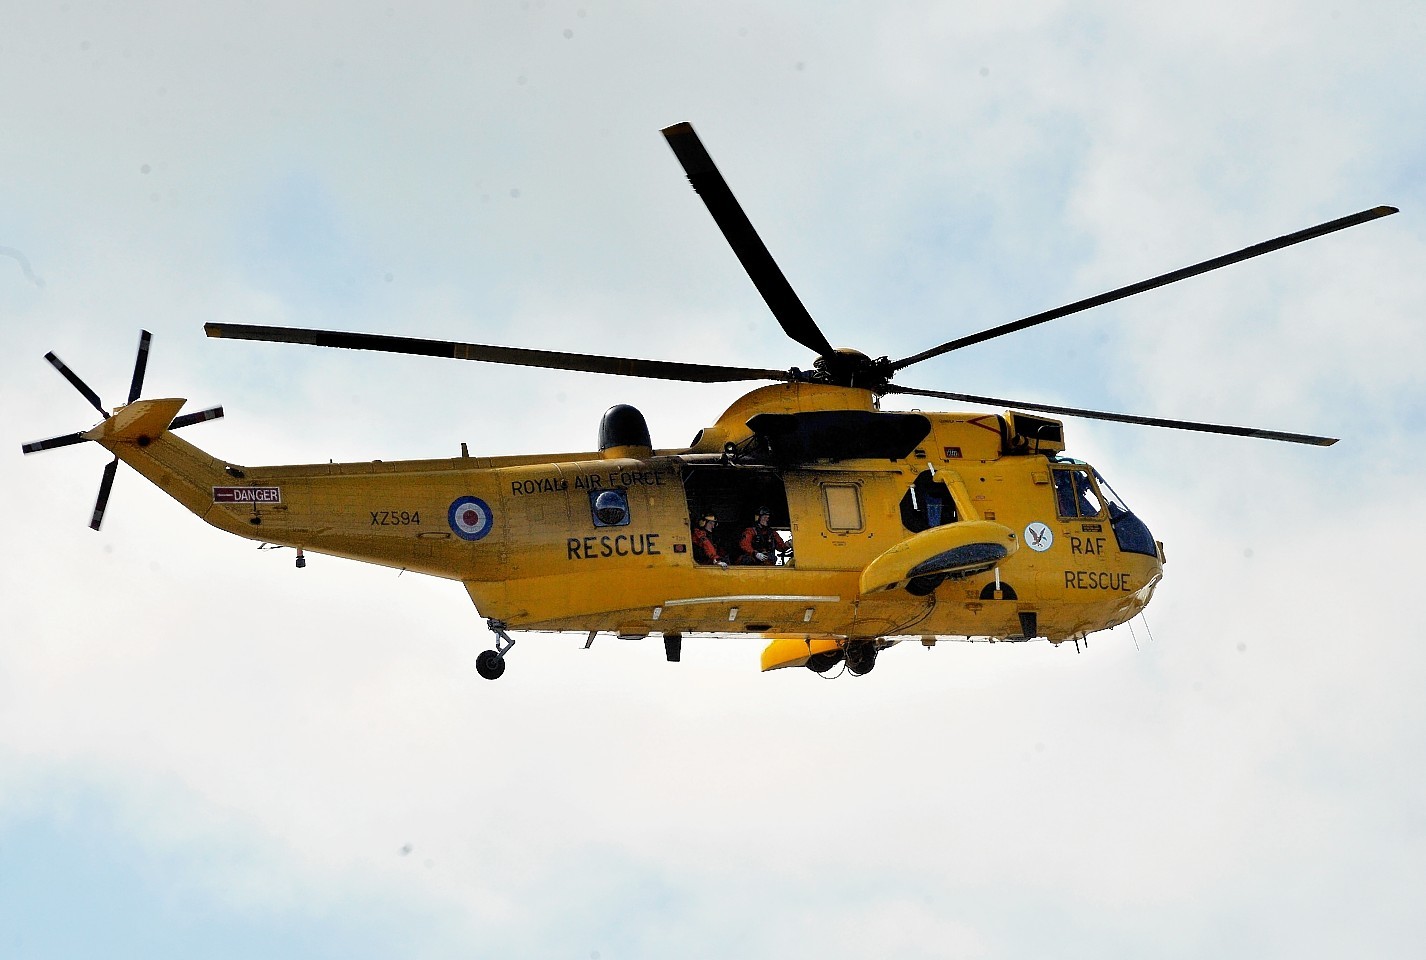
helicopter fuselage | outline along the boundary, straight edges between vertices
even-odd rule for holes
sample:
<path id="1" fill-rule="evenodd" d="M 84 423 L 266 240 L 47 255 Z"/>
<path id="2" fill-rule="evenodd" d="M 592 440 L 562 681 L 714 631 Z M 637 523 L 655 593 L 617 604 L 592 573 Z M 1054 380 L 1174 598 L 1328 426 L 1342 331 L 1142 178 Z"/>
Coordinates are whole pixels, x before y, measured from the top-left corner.
<path id="1" fill-rule="evenodd" d="M 94 437 L 206 522 L 249 539 L 461 581 L 481 614 L 511 629 L 645 635 L 736 634 L 821 642 L 907 637 L 1076 638 L 1125 622 L 1145 606 L 1162 574 L 1162 549 L 1085 463 L 1064 459 L 1060 424 L 1033 417 L 1034 440 L 1013 414 L 880 414 L 869 391 L 805 383 L 764 387 L 743 397 L 686 449 L 654 451 L 635 442 L 555 456 L 482 457 L 249 467 L 218 460 L 161 428 L 178 401 L 143 401 L 115 413 L 113 428 Z M 740 562 L 738 543 L 760 507 L 791 548 L 763 564 Z M 707 514 L 721 521 L 713 537 L 727 565 L 699 562 L 690 522 Z"/>

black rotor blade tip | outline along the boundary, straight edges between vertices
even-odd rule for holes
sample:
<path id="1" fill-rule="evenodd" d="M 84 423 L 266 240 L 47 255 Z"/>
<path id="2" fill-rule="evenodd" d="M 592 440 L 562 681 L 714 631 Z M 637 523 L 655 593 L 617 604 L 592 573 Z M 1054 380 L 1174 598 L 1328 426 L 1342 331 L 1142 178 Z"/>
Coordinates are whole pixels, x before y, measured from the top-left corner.
<path id="1" fill-rule="evenodd" d="M 175 430 L 195 424 L 224 417 L 224 411 L 222 405 L 180 416 L 173 420 L 168 429 Z"/>
<path id="2" fill-rule="evenodd" d="M 131 404 L 139 399 L 144 380 L 152 336 L 149 331 L 141 330 L 141 334 L 135 366 L 127 402 Z"/>
<path id="3" fill-rule="evenodd" d="M 90 523 L 90 528 L 96 531 L 100 529 L 109 498 L 119 462 L 117 457 L 105 467 L 98 496 Z"/>
<path id="4" fill-rule="evenodd" d="M 24 444 L 22 446 L 23 453 L 28 454 L 84 442 L 86 438 L 82 432 L 70 434 Z"/>

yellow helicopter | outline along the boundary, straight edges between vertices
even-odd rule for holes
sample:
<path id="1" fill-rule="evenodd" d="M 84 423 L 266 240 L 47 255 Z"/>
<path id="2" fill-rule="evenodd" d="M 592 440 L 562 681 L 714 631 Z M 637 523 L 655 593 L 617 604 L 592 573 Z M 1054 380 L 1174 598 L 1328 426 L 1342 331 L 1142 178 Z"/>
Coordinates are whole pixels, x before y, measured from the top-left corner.
<path id="1" fill-rule="evenodd" d="M 597 451 L 532 456 L 460 456 L 436 459 L 253 467 L 216 458 L 176 436 L 177 429 L 222 416 L 222 407 L 181 415 L 182 399 L 140 399 L 151 339 L 143 331 L 127 403 L 108 411 L 96 393 L 51 352 L 47 358 L 104 418 L 92 429 L 23 445 L 25 454 L 94 440 L 115 455 L 104 472 L 90 526 L 99 529 L 120 459 L 208 523 L 241 537 L 295 549 L 298 568 L 311 551 L 460 581 L 497 640 L 475 663 L 487 680 L 502 676 L 517 631 L 576 631 L 587 636 L 663 637 L 668 660 L 679 661 L 684 635 L 756 635 L 767 639 L 762 669 L 802 666 L 823 674 L 841 664 L 855 676 L 872 671 L 880 651 L 904 639 L 1077 640 L 1132 619 L 1149 601 L 1163 574 L 1164 548 L 1092 465 L 1067 457 L 1063 423 L 1049 414 L 1320 445 L 1334 439 L 1278 431 L 1120 414 L 908 387 L 892 382 L 901 371 L 922 361 L 1397 212 L 1380 206 L 892 360 L 832 347 L 782 274 L 689 123 L 662 130 L 691 182 L 787 336 L 816 354 L 811 370 L 777 370 L 590 355 L 344 332 L 208 323 L 209 337 L 307 344 L 691 382 L 773 381 L 741 397 L 685 448 L 654 449 L 642 414 L 621 404 L 603 415 Z M 879 400 L 891 394 L 1012 408 L 1003 413 L 883 412 Z"/>

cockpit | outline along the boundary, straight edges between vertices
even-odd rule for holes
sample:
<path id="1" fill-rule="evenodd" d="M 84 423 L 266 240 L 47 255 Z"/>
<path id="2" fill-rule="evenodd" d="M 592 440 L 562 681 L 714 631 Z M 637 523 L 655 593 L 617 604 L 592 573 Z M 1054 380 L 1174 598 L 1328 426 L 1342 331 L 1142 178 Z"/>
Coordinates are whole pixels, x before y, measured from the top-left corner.
<path id="1" fill-rule="evenodd" d="M 1157 545 L 1147 526 L 1131 511 L 1094 467 L 1072 458 L 1056 457 L 1050 462 L 1057 512 L 1061 520 L 1108 520 L 1121 551 L 1158 557 L 1159 553 Z"/>

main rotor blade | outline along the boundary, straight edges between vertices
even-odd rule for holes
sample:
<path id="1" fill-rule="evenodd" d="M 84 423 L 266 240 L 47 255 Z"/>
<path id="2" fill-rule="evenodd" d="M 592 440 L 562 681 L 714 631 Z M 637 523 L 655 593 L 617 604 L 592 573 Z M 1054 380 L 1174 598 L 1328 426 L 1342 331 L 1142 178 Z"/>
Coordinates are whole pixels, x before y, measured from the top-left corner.
<path id="1" fill-rule="evenodd" d="M 195 424 L 221 418 L 225 415 L 222 405 L 177 417 L 170 423 L 168 430 L 175 430 Z"/>
<path id="2" fill-rule="evenodd" d="M 592 355 L 391 336 L 292 328 L 220 323 L 207 323 L 204 328 L 209 337 L 306 344 L 319 346 L 449 358 L 535 367 L 681 381 L 710 383 L 749 380 L 790 380 L 790 371 L 699 364 Z"/>
<path id="3" fill-rule="evenodd" d="M 105 467 L 98 496 L 90 523 L 90 528 L 96 531 L 100 529 L 111 491 L 119 462 L 116 457 Z"/>
<path id="4" fill-rule="evenodd" d="M 110 414 L 103 406 L 98 395 L 51 351 L 44 356 L 91 404 L 97 410 L 107 419 Z"/>
<path id="5" fill-rule="evenodd" d="M 889 393 L 945 399 L 981 405 L 999 406 L 1107 421 L 1281 441 L 1322 446 L 1329 446 L 1336 443 L 1337 439 L 1255 428 L 1156 418 L 1002 399 L 939 391 L 900 387 L 893 384 L 885 389 Z"/>
<path id="6" fill-rule="evenodd" d="M 1249 247 L 1058 308 L 950 341 L 918 354 L 897 361 L 891 365 L 894 371 L 949 352 L 1105 304 L 1217 269 L 1398 212 L 1397 207 L 1379 206 L 1356 214 L 1331 221 Z"/>
<path id="7" fill-rule="evenodd" d="M 141 330 L 141 336 L 130 390 L 127 402 L 131 404 L 138 400 L 141 392 L 147 364 L 152 336 L 148 330 Z"/>
<path id="8" fill-rule="evenodd" d="M 699 195 L 773 314 L 789 337 L 823 357 L 833 354 L 833 349 L 792 288 L 757 233 L 690 124 L 685 122 L 665 128 L 662 132 L 684 169 L 692 186 Z"/>
<path id="9" fill-rule="evenodd" d="M 22 446 L 22 453 L 27 454 L 85 442 L 84 431 L 24 444 Z"/>

